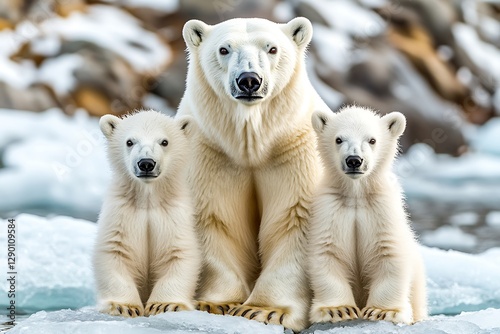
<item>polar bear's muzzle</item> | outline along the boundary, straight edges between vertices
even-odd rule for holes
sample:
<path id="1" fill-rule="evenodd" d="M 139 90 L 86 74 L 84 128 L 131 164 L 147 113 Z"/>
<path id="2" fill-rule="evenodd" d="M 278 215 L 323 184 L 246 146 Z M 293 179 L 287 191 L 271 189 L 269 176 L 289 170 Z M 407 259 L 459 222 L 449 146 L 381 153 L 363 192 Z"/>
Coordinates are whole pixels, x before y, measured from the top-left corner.
<path id="1" fill-rule="evenodd" d="M 352 178 L 356 178 L 364 174 L 363 165 L 364 160 L 359 156 L 357 155 L 349 155 L 345 160 L 345 174 L 346 174 Z"/>
<path id="2" fill-rule="evenodd" d="M 150 158 L 142 158 L 144 159 L 140 159 L 137 163 L 136 173 L 135 173 L 138 178 L 146 178 L 144 179 L 154 178 L 158 177 L 159 173 L 158 172 L 156 161 Z"/>
<path id="3" fill-rule="evenodd" d="M 259 91 L 262 86 L 263 80 L 257 73 L 253 72 L 242 72 L 236 79 L 236 85 L 233 95 L 236 99 L 241 100 L 248 102 L 253 102 L 254 100 L 263 99 L 263 90 Z"/>

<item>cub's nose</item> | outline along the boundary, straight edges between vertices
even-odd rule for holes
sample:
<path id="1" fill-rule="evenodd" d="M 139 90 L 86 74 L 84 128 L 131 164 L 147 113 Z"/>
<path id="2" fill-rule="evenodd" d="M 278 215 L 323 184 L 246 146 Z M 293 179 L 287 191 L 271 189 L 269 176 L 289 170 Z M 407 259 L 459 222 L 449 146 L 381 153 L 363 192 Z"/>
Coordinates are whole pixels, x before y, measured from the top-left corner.
<path id="1" fill-rule="evenodd" d="M 149 172 L 153 171 L 154 167 L 155 167 L 156 163 L 153 159 L 147 158 L 145 159 L 143 159 L 139 160 L 138 165 L 139 169 L 144 172 Z"/>
<path id="2" fill-rule="evenodd" d="M 363 159 L 361 157 L 357 156 L 348 156 L 346 159 L 346 163 L 347 167 L 352 168 L 350 169 L 355 169 L 359 168 L 362 164 L 363 163 Z"/>
<path id="3" fill-rule="evenodd" d="M 252 72 L 243 72 L 237 79 L 237 84 L 240 89 L 241 90 L 246 93 L 250 94 L 256 91 L 260 88 L 262 80 L 256 73 Z"/>

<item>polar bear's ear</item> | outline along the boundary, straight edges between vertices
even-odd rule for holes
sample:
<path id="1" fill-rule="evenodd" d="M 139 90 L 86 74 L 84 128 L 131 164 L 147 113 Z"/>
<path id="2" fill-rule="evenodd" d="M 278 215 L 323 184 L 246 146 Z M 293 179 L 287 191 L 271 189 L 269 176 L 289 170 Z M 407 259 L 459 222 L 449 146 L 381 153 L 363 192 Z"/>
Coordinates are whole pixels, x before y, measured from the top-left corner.
<path id="1" fill-rule="evenodd" d="M 109 139 L 112 135 L 117 126 L 121 120 L 121 119 L 113 115 L 108 114 L 101 117 L 99 123 L 100 128 L 105 137 Z"/>
<path id="2" fill-rule="evenodd" d="M 196 126 L 196 122 L 192 116 L 187 115 L 178 118 L 177 121 L 181 130 L 188 138 L 190 138 L 195 130 Z"/>
<path id="3" fill-rule="evenodd" d="M 396 111 L 394 111 L 382 117 L 382 121 L 385 122 L 386 125 L 388 129 L 392 136 L 397 138 L 398 137 L 402 135 L 406 127 L 406 120 L 405 116 L 401 113 Z"/>
<path id="4" fill-rule="evenodd" d="M 307 18 L 301 17 L 297 17 L 288 22 L 285 26 L 288 34 L 296 44 L 300 47 L 304 47 L 308 45 L 312 38 L 313 30 L 312 24 Z"/>
<path id="5" fill-rule="evenodd" d="M 330 115 L 323 111 L 315 111 L 314 113 L 313 111 L 311 122 L 312 120 L 312 125 L 314 129 L 318 134 L 322 132 L 326 127 L 326 126 L 330 121 Z"/>
<path id="6" fill-rule="evenodd" d="M 184 24 L 182 34 L 184 39 L 186 43 L 189 48 L 195 48 L 199 46 L 202 42 L 206 35 L 210 27 L 210 26 L 199 20 L 191 20 Z"/>

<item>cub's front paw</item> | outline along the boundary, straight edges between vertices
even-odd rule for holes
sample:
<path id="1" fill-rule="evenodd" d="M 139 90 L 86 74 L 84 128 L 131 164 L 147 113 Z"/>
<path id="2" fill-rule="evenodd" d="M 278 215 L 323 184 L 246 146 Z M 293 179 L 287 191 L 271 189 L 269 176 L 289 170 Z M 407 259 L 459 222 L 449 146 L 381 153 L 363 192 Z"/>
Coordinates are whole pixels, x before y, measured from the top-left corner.
<path id="1" fill-rule="evenodd" d="M 286 328 L 289 328 L 295 331 L 303 330 L 304 325 L 293 316 L 288 310 L 284 308 L 270 307 L 264 307 L 249 305 L 245 304 L 231 309 L 228 314 L 234 316 L 240 316 L 246 318 L 250 320 L 254 320 L 268 324 L 282 325 Z"/>
<path id="2" fill-rule="evenodd" d="M 154 315 L 167 312 L 173 312 L 190 310 L 191 308 L 188 306 L 184 304 L 180 303 L 173 303 L 163 302 L 165 303 L 157 302 L 148 302 L 146 305 L 145 309 L 145 313 L 147 316 L 152 315 Z"/>
<path id="3" fill-rule="evenodd" d="M 144 315 L 144 310 L 142 305 L 136 304 L 132 304 L 116 302 L 110 302 L 106 303 L 101 309 L 101 312 L 116 316 L 119 315 L 126 317 L 132 317 L 132 318 Z"/>
<path id="4" fill-rule="evenodd" d="M 355 306 L 338 306 L 336 307 L 320 307 L 312 310 L 310 317 L 311 322 L 315 323 L 320 322 L 338 322 L 342 321 L 358 319 L 360 314 L 360 310 Z"/>
<path id="5" fill-rule="evenodd" d="M 198 301 L 195 305 L 196 309 L 201 311 L 205 311 L 209 313 L 216 314 L 224 315 L 228 313 L 230 309 L 241 305 L 242 304 L 237 302 L 221 303 L 214 303 L 206 301 Z"/>
<path id="6" fill-rule="evenodd" d="M 380 320 L 390 321 L 394 323 L 399 323 L 412 324 L 412 318 L 409 312 L 403 312 L 398 309 L 382 309 L 374 307 L 365 307 L 362 311 L 362 318 L 373 321 Z"/>

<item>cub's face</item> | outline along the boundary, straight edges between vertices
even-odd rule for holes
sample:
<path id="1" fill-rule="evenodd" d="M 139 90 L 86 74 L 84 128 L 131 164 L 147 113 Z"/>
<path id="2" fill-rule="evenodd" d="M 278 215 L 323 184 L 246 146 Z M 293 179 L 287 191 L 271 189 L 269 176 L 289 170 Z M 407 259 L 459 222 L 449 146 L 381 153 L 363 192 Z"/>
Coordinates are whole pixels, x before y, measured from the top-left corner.
<path id="1" fill-rule="evenodd" d="M 368 109 L 357 107 L 345 107 L 335 114 L 329 114 L 322 112 L 315 112 L 312 117 L 312 123 L 318 137 L 318 147 L 323 160 L 327 168 L 348 178 L 357 179 L 369 176 L 381 166 L 388 162 L 392 162 L 396 153 L 398 140 L 406 127 L 406 119 L 400 112 L 393 112 L 382 117 Z"/>
<path id="2" fill-rule="evenodd" d="M 198 61 L 209 84 L 219 96 L 225 96 L 247 105 L 256 104 L 276 95 L 288 84 L 294 72 L 297 62 L 302 60 L 307 45 L 310 41 L 312 36 L 312 25 L 306 18 L 297 18 L 286 24 L 278 24 L 262 19 L 232 19 L 213 26 L 208 25 L 200 21 L 192 20 L 186 23 L 183 30 L 183 35 L 190 53 L 190 61 Z"/>
<path id="3" fill-rule="evenodd" d="M 186 138 L 191 120 L 189 116 L 175 120 L 156 111 L 143 111 L 128 116 L 122 119 L 112 115 L 104 115 L 100 120 L 101 130 L 108 140 L 108 154 L 111 164 L 118 172 L 135 180 L 147 183 L 155 181 L 176 173 L 184 165 L 188 143 Z"/>

